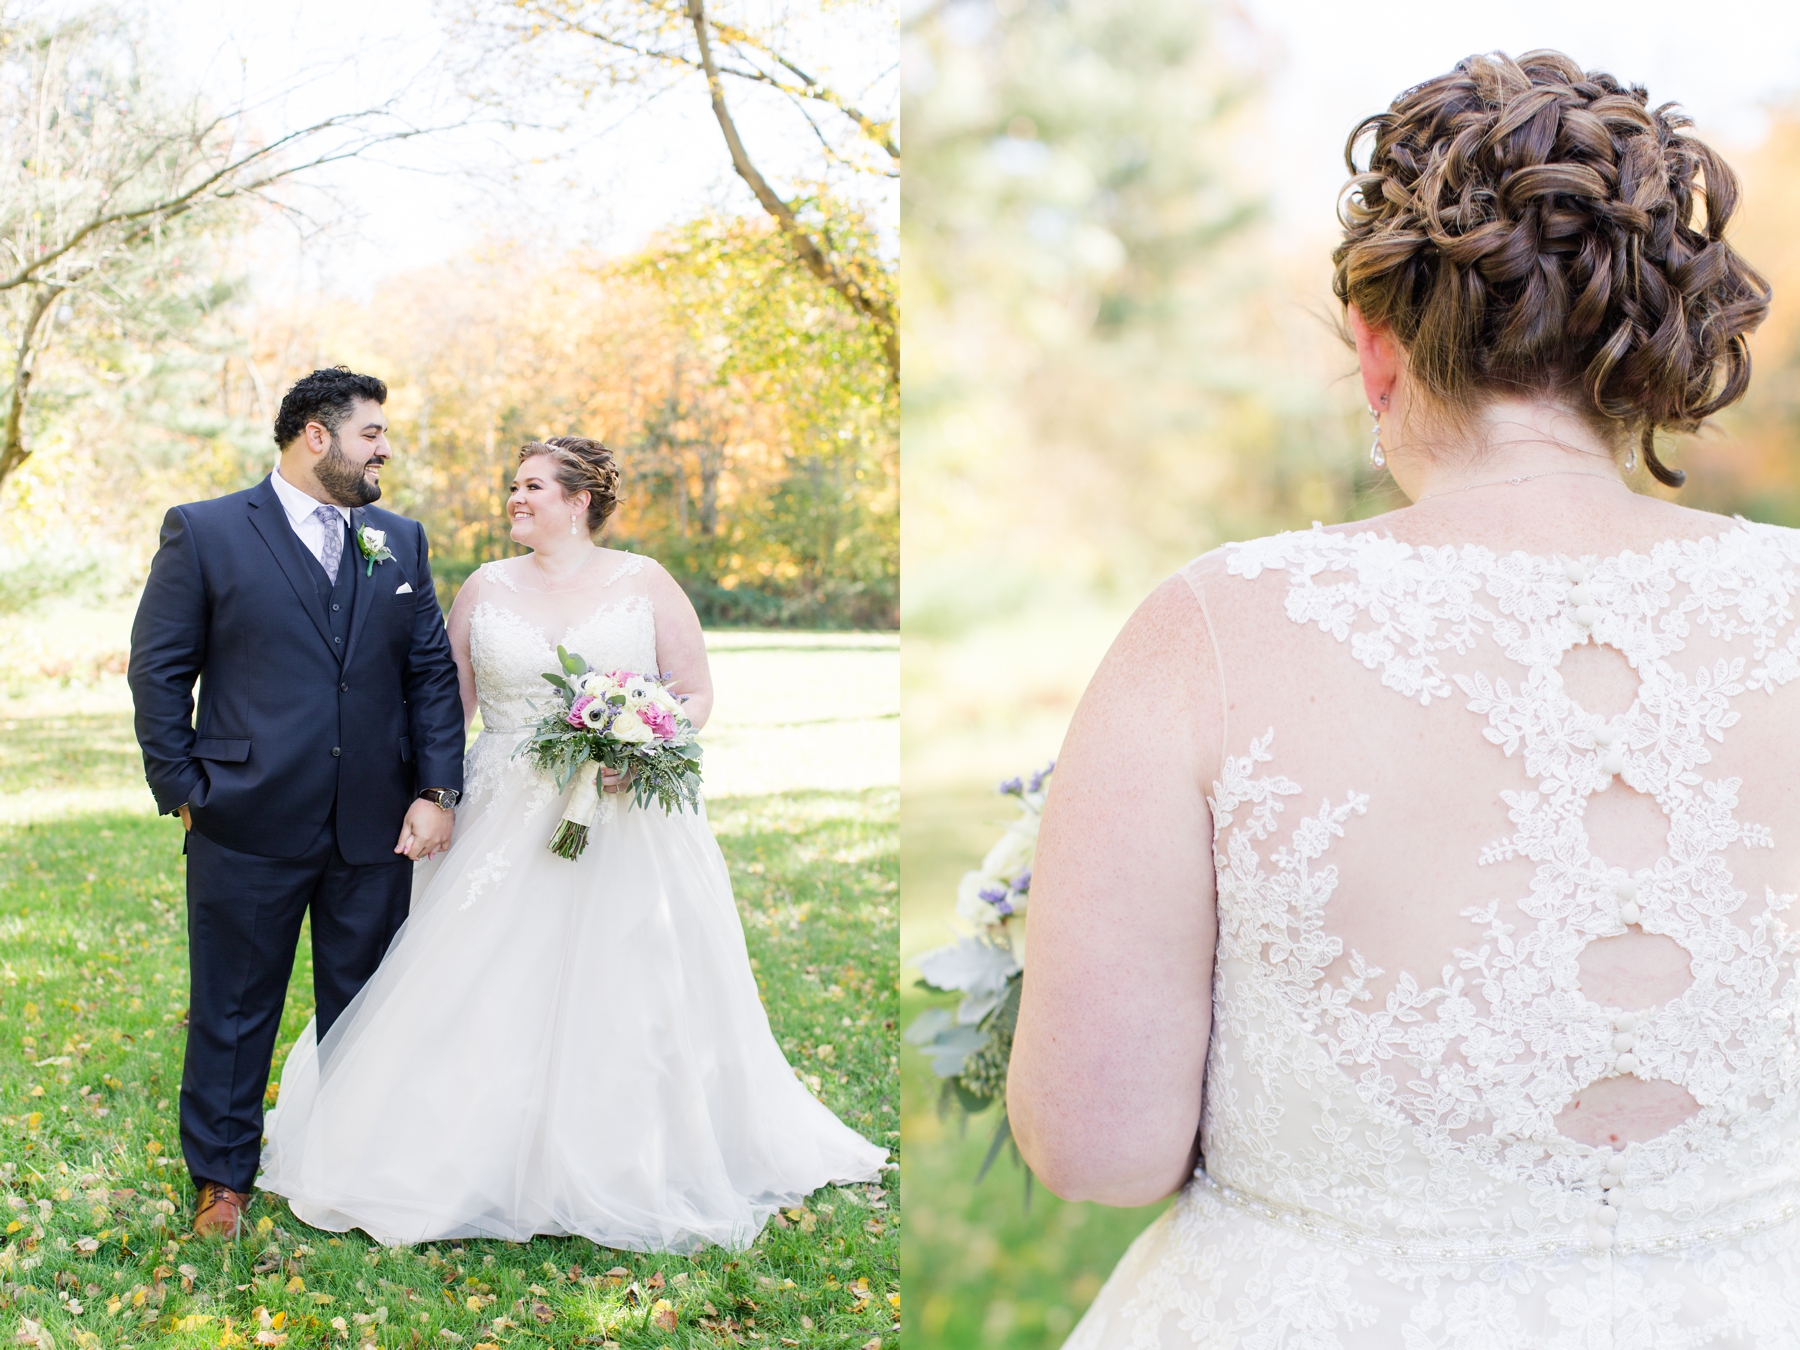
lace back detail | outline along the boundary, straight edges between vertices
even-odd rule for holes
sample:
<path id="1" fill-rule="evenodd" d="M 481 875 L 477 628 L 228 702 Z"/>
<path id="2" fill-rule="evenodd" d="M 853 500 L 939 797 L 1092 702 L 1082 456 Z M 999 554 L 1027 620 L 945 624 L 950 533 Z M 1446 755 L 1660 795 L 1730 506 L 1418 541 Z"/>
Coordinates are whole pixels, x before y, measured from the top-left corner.
<path id="1" fill-rule="evenodd" d="M 1213 564 L 1209 598 L 1275 573 L 1295 646 L 1262 659 L 1300 671 L 1306 688 L 1339 683 L 1330 649 L 1346 654 L 1407 703 L 1365 708 L 1364 719 L 1425 758 L 1419 763 L 1329 740 L 1265 680 L 1253 645 L 1232 654 L 1234 703 L 1258 718 L 1254 740 L 1228 755 L 1214 793 L 1220 939 L 1204 1139 L 1207 1174 L 1226 1188 L 1366 1230 L 1371 1222 L 1403 1231 L 1496 1225 L 1524 1243 L 1657 1241 L 1712 1209 L 1771 1203 L 1770 1150 L 1800 1157 L 1797 937 L 1788 920 L 1800 871 L 1800 811 L 1772 794 L 1773 744 L 1800 746 L 1800 722 L 1784 701 L 1755 704 L 1800 674 L 1800 627 L 1793 622 L 1800 550 L 1793 532 L 1741 524 L 1724 535 L 1604 558 L 1537 557 L 1313 530 L 1231 547 Z M 1417 890 L 1423 907 L 1396 932 L 1387 876 Z M 1612 682 L 1613 705 L 1587 706 L 1574 682 L 1594 670 Z M 1403 844 L 1405 811 L 1436 832 L 1440 806 L 1456 827 Z M 1734 739 L 1747 707 L 1761 719 L 1748 745 Z M 1746 790 L 1780 821 L 1742 817 Z M 1800 1181 L 1784 1162 L 1780 1185 Z"/>
<path id="2" fill-rule="evenodd" d="M 1064 1350 L 1278 1350 L 1770 1350 L 1800 1346 L 1800 931 L 1800 796 L 1790 785 L 1800 750 L 1800 703 L 1784 690 L 1800 672 L 1800 532 L 1740 523 L 1722 534 L 1609 557 L 1543 557 L 1315 529 L 1231 547 L 1184 568 L 1216 643 L 1229 721 L 1212 803 L 1218 928 L 1199 1173 L 1173 1208 L 1137 1241 Z"/>

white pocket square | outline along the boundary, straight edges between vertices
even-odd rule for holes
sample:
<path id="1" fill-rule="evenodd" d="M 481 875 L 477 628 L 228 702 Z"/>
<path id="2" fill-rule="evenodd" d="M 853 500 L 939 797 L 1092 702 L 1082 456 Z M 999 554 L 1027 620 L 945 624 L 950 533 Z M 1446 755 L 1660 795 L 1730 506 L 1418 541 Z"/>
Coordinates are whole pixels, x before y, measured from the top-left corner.
<path id="1" fill-rule="evenodd" d="M 413 589 L 410 584 L 403 582 L 397 589 L 395 595 L 411 593 Z"/>

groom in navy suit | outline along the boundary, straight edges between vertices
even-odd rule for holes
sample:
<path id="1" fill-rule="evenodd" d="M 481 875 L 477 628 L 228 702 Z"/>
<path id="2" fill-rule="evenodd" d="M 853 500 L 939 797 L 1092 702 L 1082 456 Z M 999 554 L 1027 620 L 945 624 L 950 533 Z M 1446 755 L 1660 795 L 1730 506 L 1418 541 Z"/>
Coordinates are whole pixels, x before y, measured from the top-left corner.
<path id="1" fill-rule="evenodd" d="M 198 1191 L 195 1231 L 235 1236 L 258 1167 L 266 1085 L 302 917 L 310 907 L 318 1035 L 324 1034 L 374 971 L 409 908 L 412 862 L 447 848 L 462 783 L 463 717 L 454 663 L 432 581 L 425 530 L 413 520 L 373 507 L 388 449 L 384 382 L 340 366 L 311 373 L 286 392 L 275 423 L 279 468 L 250 490 L 169 510 L 133 627 L 129 675 L 148 780 L 161 812 L 180 815 L 186 834 L 191 1001 L 180 1110 L 184 1155 Z"/>

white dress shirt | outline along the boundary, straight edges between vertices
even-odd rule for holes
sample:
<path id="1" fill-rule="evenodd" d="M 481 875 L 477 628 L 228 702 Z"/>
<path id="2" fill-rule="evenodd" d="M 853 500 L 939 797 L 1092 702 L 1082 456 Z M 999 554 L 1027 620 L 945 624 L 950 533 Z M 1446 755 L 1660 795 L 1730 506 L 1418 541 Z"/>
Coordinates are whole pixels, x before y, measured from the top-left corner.
<path id="1" fill-rule="evenodd" d="M 272 485 L 285 510 L 290 524 L 301 542 L 323 566 L 324 529 L 320 521 L 314 513 L 320 505 L 330 505 L 346 523 L 349 519 L 349 509 L 334 503 L 322 503 L 286 481 L 277 467 L 271 474 Z M 345 540 L 345 552 L 350 550 L 350 542 Z"/>

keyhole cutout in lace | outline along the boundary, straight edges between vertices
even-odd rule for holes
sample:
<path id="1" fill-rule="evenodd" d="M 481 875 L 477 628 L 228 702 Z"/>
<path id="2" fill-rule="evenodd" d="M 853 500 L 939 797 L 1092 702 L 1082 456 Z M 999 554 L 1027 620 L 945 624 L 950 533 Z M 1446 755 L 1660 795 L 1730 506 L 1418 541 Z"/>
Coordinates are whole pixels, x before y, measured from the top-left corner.
<path id="1" fill-rule="evenodd" d="M 1599 1079 L 1577 1092 L 1569 1104 L 1555 1118 L 1557 1133 L 1575 1142 L 1598 1148 L 1620 1148 L 1629 1143 L 1640 1143 L 1662 1136 L 1700 1112 L 1700 1105 L 1686 1089 L 1666 1080 L 1643 1081 L 1633 1078 Z"/>
<path id="2" fill-rule="evenodd" d="M 1616 721 L 1629 712 L 1639 696 L 1641 680 L 1623 653 L 1615 647 L 1590 638 L 1565 651 L 1557 667 L 1565 691 L 1574 702 L 1591 714 Z"/>

